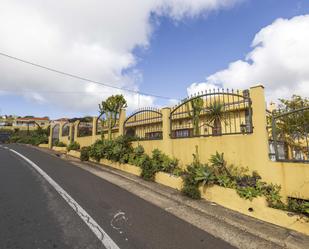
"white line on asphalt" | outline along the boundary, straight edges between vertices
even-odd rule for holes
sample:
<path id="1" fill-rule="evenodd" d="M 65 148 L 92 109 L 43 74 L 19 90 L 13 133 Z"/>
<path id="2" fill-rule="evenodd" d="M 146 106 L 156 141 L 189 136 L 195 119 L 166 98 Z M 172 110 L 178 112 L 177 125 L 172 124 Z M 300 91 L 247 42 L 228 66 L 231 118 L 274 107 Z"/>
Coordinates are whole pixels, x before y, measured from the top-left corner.
<path id="1" fill-rule="evenodd" d="M 108 235 L 97 223 L 75 200 L 58 184 L 46 173 L 37 165 L 29 159 L 15 150 L 8 148 L 10 151 L 16 154 L 22 158 L 34 168 L 39 174 L 45 178 L 45 180 L 49 182 L 49 184 L 53 186 L 54 188 L 81 218 L 86 224 L 107 249 L 120 249 L 116 244 Z"/>

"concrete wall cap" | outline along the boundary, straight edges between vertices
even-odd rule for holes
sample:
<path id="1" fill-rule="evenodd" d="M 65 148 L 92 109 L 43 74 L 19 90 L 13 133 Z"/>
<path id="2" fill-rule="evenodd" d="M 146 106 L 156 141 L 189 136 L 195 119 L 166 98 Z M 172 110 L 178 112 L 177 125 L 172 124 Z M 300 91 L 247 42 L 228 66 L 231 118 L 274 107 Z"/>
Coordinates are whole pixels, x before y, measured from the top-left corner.
<path id="1" fill-rule="evenodd" d="M 250 89 L 257 88 L 263 88 L 264 89 L 265 88 L 264 85 L 260 84 L 257 84 L 257 85 L 250 87 Z"/>

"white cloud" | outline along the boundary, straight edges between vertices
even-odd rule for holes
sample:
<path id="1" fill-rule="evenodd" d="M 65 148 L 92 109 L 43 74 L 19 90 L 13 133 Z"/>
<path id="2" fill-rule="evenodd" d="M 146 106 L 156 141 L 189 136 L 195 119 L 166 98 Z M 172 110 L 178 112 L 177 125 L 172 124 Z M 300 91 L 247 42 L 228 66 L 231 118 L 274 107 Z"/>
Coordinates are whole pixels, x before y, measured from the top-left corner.
<path id="1" fill-rule="evenodd" d="M 207 77 L 206 82 L 199 84 L 194 83 L 188 88 L 191 92 L 198 91 L 202 88 L 211 85 L 218 85 L 230 88 L 244 89 L 257 84 L 263 84 L 266 88 L 267 98 L 270 100 L 275 100 L 282 97 L 289 97 L 294 93 L 309 97 L 309 15 L 295 17 L 291 19 L 278 19 L 270 25 L 264 28 L 257 33 L 252 43 L 252 51 L 248 54 L 244 60 L 240 60 L 230 63 L 228 68 Z"/>
<path id="2" fill-rule="evenodd" d="M 187 92 L 188 96 L 189 96 L 203 92 L 208 91 L 213 91 L 213 89 L 217 90 L 219 87 L 218 85 L 212 84 L 203 82 L 205 83 L 193 83 L 187 88 Z"/>
<path id="3" fill-rule="evenodd" d="M 110 82 L 116 86 L 137 89 L 141 76 L 139 72 L 133 69 L 136 64 L 136 60 L 132 51 L 137 46 L 148 47 L 153 27 L 149 17 L 153 14 L 168 16 L 176 21 L 180 20 L 184 17 L 193 17 L 223 8 L 229 7 L 243 0 L 133 0 L 127 1 L 115 0 L 111 1 L 95 0 L 82 1 L 72 0 L 57 2 L 50 0 L 41 1 L 37 0 L 2 0 L 0 5 L 0 51 L 54 68 L 103 82 Z M 95 111 L 100 100 L 117 91 L 71 79 L 35 68 L 0 57 L 0 90 L 21 91 L 30 91 L 19 95 L 37 102 L 60 106 L 65 110 L 91 112 Z M 130 107 L 135 109 L 138 105 L 136 95 L 126 94 Z M 141 106 L 152 104 L 155 99 L 141 95 L 139 102 Z M 54 91 L 65 91 L 76 92 L 71 94 L 55 94 Z M 42 91 L 50 91 L 50 93 L 42 93 Z"/>

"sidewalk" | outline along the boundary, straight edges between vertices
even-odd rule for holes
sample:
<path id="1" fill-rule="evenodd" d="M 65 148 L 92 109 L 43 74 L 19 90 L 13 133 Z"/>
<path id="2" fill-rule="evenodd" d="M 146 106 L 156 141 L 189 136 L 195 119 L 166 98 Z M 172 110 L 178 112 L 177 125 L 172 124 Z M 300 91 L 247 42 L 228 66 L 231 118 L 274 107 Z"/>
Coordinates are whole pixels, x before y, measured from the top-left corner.
<path id="1" fill-rule="evenodd" d="M 304 249 L 309 248 L 309 236 L 305 235 L 265 222 L 256 219 L 225 208 L 214 203 L 203 200 L 196 201 L 183 196 L 180 192 L 165 186 L 152 182 L 147 182 L 136 176 L 109 167 L 89 162 L 81 162 L 77 159 L 65 154 L 46 149 L 38 148 L 41 150 L 60 157 L 85 170 L 128 191 L 176 216 L 197 227 L 213 235 L 222 239 L 239 248 L 248 249 L 265 249 L 269 248 L 273 249 L 278 248 Z"/>

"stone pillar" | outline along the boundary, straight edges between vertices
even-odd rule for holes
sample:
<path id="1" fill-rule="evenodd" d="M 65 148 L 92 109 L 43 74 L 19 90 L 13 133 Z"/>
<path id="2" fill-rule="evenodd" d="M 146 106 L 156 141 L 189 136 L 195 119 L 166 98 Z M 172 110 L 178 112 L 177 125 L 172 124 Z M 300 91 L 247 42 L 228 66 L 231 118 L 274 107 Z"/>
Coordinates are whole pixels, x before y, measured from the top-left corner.
<path id="1" fill-rule="evenodd" d="M 124 135 L 124 123 L 126 119 L 126 109 L 121 109 L 119 116 L 119 136 Z"/>
<path id="2" fill-rule="evenodd" d="M 74 122 L 75 129 L 74 130 L 74 141 L 77 141 L 78 135 L 78 128 L 80 121 L 81 120 L 78 120 Z"/>
<path id="3" fill-rule="evenodd" d="M 252 111 L 253 131 L 251 143 L 254 145 L 250 150 L 249 156 L 251 163 L 250 168 L 255 170 L 261 175 L 262 179 L 269 183 L 273 183 L 281 185 L 281 194 L 285 199 L 286 195 L 286 188 L 285 184 L 283 180 L 285 178 L 283 170 L 277 165 L 271 162 L 269 158 L 269 146 L 267 126 L 266 100 L 265 99 L 264 88 L 261 84 L 250 88 L 250 95 L 252 102 Z M 286 202 L 286 199 L 282 200 Z"/>
<path id="4" fill-rule="evenodd" d="M 173 150 L 172 145 L 173 147 L 171 136 L 171 123 L 170 118 L 171 108 L 167 107 L 161 109 L 162 113 L 162 119 L 163 125 L 162 129 L 163 135 L 163 152 L 170 156 L 173 156 Z"/>
<path id="5" fill-rule="evenodd" d="M 98 117 L 93 117 L 92 126 L 92 142 L 93 144 L 96 140 L 97 129 L 97 125 Z"/>
<path id="6" fill-rule="evenodd" d="M 52 145 L 53 135 L 53 130 L 54 126 L 51 122 L 50 127 L 50 133 L 49 137 L 48 148 L 52 149 Z"/>
<path id="7" fill-rule="evenodd" d="M 74 123 L 69 123 L 69 143 L 72 143 L 73 141 L 74 136 L 73 131 Z"/>
<path id="8" fill-rule="evenodd" d="M 59 140 L 60 142 L 63 135 L 62 134 L 64 124 L 62 121 L 59 125 Z"/>
<path id="9" fill-rule="evenodd" d="M 269 152 L 268 135 L 266 127 L 267 127 L 267 118 L 266 107 L 267 109 L 264 91 L 264 87 L 262 85 L 258 85 L 250 88 L 250 95 L 252 102 L 252 120 L 253 132 L 255 147 L 253 150 L 255 153 L 259 153 L 259 158 L 264 160 L 264 162 L 269 160 Z"/>

